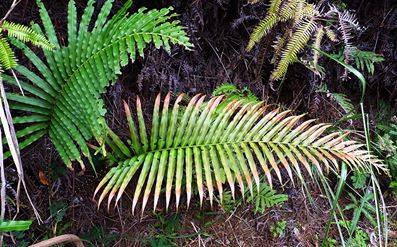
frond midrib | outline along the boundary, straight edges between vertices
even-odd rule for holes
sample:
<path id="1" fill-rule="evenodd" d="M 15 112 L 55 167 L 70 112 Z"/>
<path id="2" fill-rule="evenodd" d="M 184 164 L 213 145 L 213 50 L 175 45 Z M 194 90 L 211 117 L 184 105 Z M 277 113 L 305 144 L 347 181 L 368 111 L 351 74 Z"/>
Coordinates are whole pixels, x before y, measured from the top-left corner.
<path id="1" fill-rule="evenodd" d="M 342 151 L 340 150 L 326 147 L 322 146 L 305 145 L 299 144 L 294 144 L 290 142 L 282 142 L 260 140 L 243 140 L 241 141 L 236 141 L 212 143 L 204 144 L 195 144 L 183 146 L 164 148 L 146 151 L 147 152 L 137 153 L 134 155 L 135 157 L 142 156 L 146 156 L 151 153 L 152 153 L 175 150 L 182 149 L 193 148 L 212 147 L 210 146 L 227 145 L 231 146 L 233 145 L 237 145 L 253 143 L 257 143 L 272 144 L 280 146 L 280 145 L 291 146 L 292 146 L 296 148 L 301 148 L 312 149 L 323 150 L 340 153 Z M 131 157 L 120 162 L 121 163 L 131 159 Z"/>

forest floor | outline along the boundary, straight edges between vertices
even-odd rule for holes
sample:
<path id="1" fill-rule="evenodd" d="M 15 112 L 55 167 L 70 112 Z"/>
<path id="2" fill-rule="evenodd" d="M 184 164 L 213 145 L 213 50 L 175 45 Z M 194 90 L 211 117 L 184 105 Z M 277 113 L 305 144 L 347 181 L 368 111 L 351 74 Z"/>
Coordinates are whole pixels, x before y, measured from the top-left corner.
<path id="1" fill-rule="evenodd" d="M 197 202 L 188 209 L 180 207 L 179 212 L 161 210 L 154 213 L 148 211 L 143 215 L 131 213 L 131 190 L 127 192 L 118 207 L 107 211 L 105 207 L 97 208 L 97 202 L 91 198 L 96 186 L 108 169 L 103 163 L 97 161 L 98 177 L 89 168 L 83 174 L 66 170 L 49 139 L 45 139 L 22 152 L 28 187 L 34 203 L 39 211 L 44 223 L 40 225 L 34 222 L 30 231 L 13 236 L 17 246 L 22 246 L 61 234 L 72 233 L 86 240 L 87 246 L 166 246 L 170 245 L 187 246 L 320 246 L 329 217 L 330 208 L 327 199 L 314 184 L 309 183 L 313 200 L 311 204 L 302 189 L 288 182 L 277 186 L 277 191 L 288 195 L 288 201 L 281 206 L 266 210 L 263 214 L 253 213 L 253 205 L 243 203 L 231 208 L 215 204 L 211 210 L 207 201 L 201 209 Z M 215 88 L 224 82 L 236 84 L 240 89 L 246 87 L 261 99 L 287 107 L 295 113 L 308 113 L 308 117 L 317 119 L 322 122 L 337 122 L 341 117 L 340 110 L 325 94 L 314 91 L 312 83 L 317 83 L 306 69 L 298 63 L 289 70 L 286 81 L 276 90 L 267 82 L 273 65 L 269 63 L 271 55 L 271 39 L 265 40 L 260 47 L 249 53 L 245 49 L 251 29 L 264 14 L 265 6 L 261 5 L 255 7 L 239 0 L 184 1 L 178 0 L 152 2 L 140 1 L 134 2 L 134 10 L 140 7 L 157 8 L 173 5 L 195 46 L 194 51 L 186 51 L 181 48 L 175 48 L 171 56 L 161 50 L 149 48 L 144 56 L 125 68 L 117 83 L 109 89 L 105 97 L 109 109 L 107 117 L 112 129 L 122 136 L 126 136 L 128 132 L 121 101 L 133 101 L 136 95 L 140 95 L 148 116 L 157 92 L 184 92 L 189 94 L 202 93 L 210 95 Z M 368 29 L 359 39 L 361 45 L 382 54 L 386 60 L 378 73 L 369 78 L 365 105 L 371 119 L 375 118 L 381 99 L 397 108 L 397 2 L 392 0 L 372 1 L 354 0 L 345 1 L 349 8 L 356 11 L 358 19 Z M 358 85 L 352 80 L 340 84 L 336 75 L 340 74 L 341 68 L 334 68 L 327 72 L 330 86 L 336 91 L 349 95 L 354 103 L 359 103 L 360 94 Z M 67 0 L 55 1 L 45 0 L 44 4 L 48 6 L 50 15 L 58 28 L 59 37 L 65 36 Z M 37 10 L 33 0 L 22 0 L 10 19 L 27 24 L 30 20 L 39 21 Z M 382 184 L 389 215 L 391 233 L 397 231 L 397 198 L 387 190 L 386 184 Z M 22 206 L 19 218 L 33 218 L 27 199 L 22 197 Z M 368 233 L 372 242 L 375 232 L 370 223 L 364 219 L 359 222 L 359 227 Z M 275 233 L 278 223 L 285 221 L 285 226 L 279 234 Z M 341 208 L 349 202 L 347 194 L 342 194 Z M 331 227 L 330 237 L 339 238 L 335 227 Z M 78 0 L 77 5 L 80 12 L 84 7 L 86 1 Z M 360 121 L 349 124 L 361 129 Z M 7 3 L 0 3 L 0 12 L 4 10 Z M 397 246 L 397 241 L 392 238 L 390 244 Z M 13 167 L 9 166 L 7 171 L 12 173 Z M 329 60 L 323 62 L 331 68 Z"/>

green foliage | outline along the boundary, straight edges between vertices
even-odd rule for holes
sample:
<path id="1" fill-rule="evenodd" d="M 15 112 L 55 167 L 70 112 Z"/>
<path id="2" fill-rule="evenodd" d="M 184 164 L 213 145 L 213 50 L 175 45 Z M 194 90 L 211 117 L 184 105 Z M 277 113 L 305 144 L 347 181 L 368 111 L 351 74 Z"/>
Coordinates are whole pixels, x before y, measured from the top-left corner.
<path id="1" fill-rule="evenodd" d="M 52 220 L 52 229 L 51 233 L 47 236 L 48 238 L 64 234 L 67 230 L 72 224 L 72 223 L 66 216 L 68 209 L 68 204 L 62 201 L 56 201 L 51 203 L 49 209 Z"/>
<path id="2" fill-rule="evenodd" d="M 384 59 L 382 55 L 375 53 L 371 51 L 363 51 L 356 48 L 352 50 L 351 54 L 351 58 L 354 60 L 356 68 L 363 72 L 365 71 L 370 74 L 373 75 L 375 71 L 375 65 L 376 63 L 380 63 L 384 61 Z M 340 61 L 344 61 L 344 52 L 342 49 L 339 53 L 335 54 L 331 55 Z"/>
<path id="3" fill-rule="evenodd" d="M 353 172 L 353 176 L 351 178 L 353 183 L 353 187 L 356 189 L 363 189 L 365 186 L 368 180 L 369 176 L 369 174 L 363 171 L 357 170 Z"/>
<path id="4" fill-rule="evenodd" d="M 353 52 L 352 57 L 354 58 L 357 69 L 358 68 L 362 71 L 366 70 L 369 74 L 373 75 L 375 70 L 375 68 L 374 64 L 377 63 L 383 62 L 384 60 L 383 56 L 375 53 L 371 51 L 362 51 L 357 49 Z"/>
<path id="5" fill-rule="evenodd" d="M 337 241 L 335 239 L 327 237 L 327 239 L 326 237 L 322 243 L 321 242 L 321 247 L 337 247 L 338 245 L 337 246 Z"/>
<path id="6" fill-rule="evenodd" d="M 390 171 L 391 178 L 391 182 L 390 186 L 393 187 L 397 182 L 397 114 L 396 116 L 397 110 L 393 109 L 391 105 L 382 101 L 379 107 L 377 119 L 378 123 L 376 127 L 376 138 L 375 140 L 378 151 L 378 155 L 383 158 L 384 162 L 388 167 Z"/>
<path id="7" fill-rule="evenodd" d="M 287 222 L 284 220 L 280 221 L 278 221 L 274 224 L 270 226 L 270 231 L 273 237 L 275 238 L 279 238 L 283 236 L 285 232 Z"/>
<path id="8" fill-rule="evenodd" d="M 157 233 L 155 235 L 151 236 L 147 239 L 148 245 L 152 247 L 173 246 L 178 246 L 175 242 L 175 237 L 179 236 L 178 235 L 178 231 L 181 230 L 182 226 L 180 220 L 180 216 L 176 214 L 173 215 L 169 217 L 166 217 L 161 214 L 156 214 L 157 221 L 154 226 L 154 229 L 155 227 Z"/>
<path id="9" fill-rule="evenodd" d="M 368 234 L 364 231 L 360 229 L 358 229 L 355 234 L 354 238 L 350 239 L 346 244 L 347 247 L 366 247 L 368 246 L 369 238 Z"/>
<path id="10" fill-rule="evenodd" d="M 94 137 L 103 146 L 107 127 L 104 117 L 106 112 L 101 96 L 107 86 L 114 83 L 122 67 L 128 64 L 129 59 L 133 61 L 139 56 L 143 56 L 144 50 L 151 42 L 157 48 L 163 47 L 166 51 L 170 52 L 170 44 L 177 44 L 188 48 L 192 47 L 182 26 L 174 19 L 176 15 L 171 13 L 172 8 L 148 11 L 144 8 L 139 9 L 135 14 L 128 13 L 132 1 L 127 1 L 121 9 L 112 17 L 108 18 L 113 4 L 112 0 L 105 1 L 96 18 L 93 17 L 94 9 L 93 5 L 95 1 L 89 0 L 78 26 L 76 9 L 74 0 L 70 1 L 68 7 L 68 39 L 67 46 L 60 46 L 54 26 L 41 0 L 37 0 L 44 31 L 50 42 L 54 44 L 56 48 L 53 52 L 44 51 L 45 61 L 43 61 L 25 45 L 20 42 L 14 42 L 23 52 L 36 68 L 39 75 L 23 66 L 16 67 L 17 71 L 30 82 L 21 82 L 22 88 L 30 94 L 26 97 L 16 94 L 8 94 L 12 109 L 27 112 L 27 116 L 15 117 L 15 124 L 29 125 L 17 133 L 17 137 L 22 140 L 19 147 L 24 148 L 44 136 L 48 134 L 65 164 L 71 168 L 73 160 L 77 160 L 84 169 L 81 153 L 91 161 L 90 153 L 86 142 Z M 17 82 L 11 77 L 4 77 L 7 82 L 15 86 Z M 38 33 L 43 32 L 37 24 L 32 27 Z M 90 22 L 94 24 L 91 30 Z"/>
<path id="11" fill-rule="evenodd" d="M 330 92 L 326 84 L 325 85 L 324 83 L 320 85 L 317 91 L 317 92 L 326 93 L 327 97 L 328 97 L 337 103 L 343 110 L 346 115 L 349 115 L 355 113 L 355 108 L 351 101 L 345 94 L 339 93 L 334 93 Z"/>
<path id="12" fill-rule="evenodd" d="M 263 214 L 265 210 L 273 207 L 281 205 L 288 200 L 288 195 L 284 194 L 277 194 L 275 190 L 273 190 L 270 186 L 265 183 L 260 183 L 259 191 L 255 191 L 252 195 L 247 189 L 245 193 L 248 197 L 246 202 L 253 205 L 253 212 Z M 220 204 L 225 212 L 228 213 L 232 212 L 232 210 L 240 204 L 241 200 L 235 200 L 232 195 L 230 191 L 223 192 L 223 197 Z"/>
<path id="13" fill-rule="evenodd" d="M 345 206 L 344 211 L 349 210 L 353 210 L 353 217 L 351 222 L 349 225 L 349 229 L 352 233 L 355 230 L 356 226 L 359 221 L 361 217 L 361 215 L 364 215 L 367 220 L 374 226 L 376 227 L 377 225 L 375 217 L 375 212 L 376 214 L 375 208 L 371 203 L 373 202 L 374 198 L 374 197 L 373 193 L 366 192 L 361 198 L 357 199 L 356 196 L 349 192 L 349 196 L 352 202 Z"/>
<path id="14" fill-rule="evenodd" d="M 272 61 L 275 62 L 275 68 L 271 75 L 271 80 L 279 80 L 283 78 L 287 71 L 289 66 L 298 61 L 298 56 L 309 44 L 310 40 L 313 40 L 313 56 L 310 63 L 311 69 L 318 73 L 321 67 L 317 64 L 321 53 L 318 52 L 321 48 L 324 37 L 328 38 L 331 42 L 337 42 L 337 33 L 341 33 L 341 38 L 344 42 L 346 48 L 344 55 L 347 62 L 350 58 L 350 53 L 354 48 L 351 42 L 353 30 L 360 30 L 354 15 L 347 11 L 340 11 L 335 5 L 330 5 L 327 13 L 324 8 L 319 8 L 314 4 L 309 3 L 305 0 L 271 0 L 269 9 L 264 19 L 256 26 L 251 34 L 247 47 L 248 51 L 252 49 L 255 45 L 275 27 L 283 24 L 282 34 L 278 37 L 274 43 L 275 54 Z"/>
<path id="15" fill-rule="evenodd" d="M 10 221 L 0 221 L 0 232 L 5 232 L 20 231 L 24 231 L 29 229 L 31 224 L 32 224 L 32 221 L 28 220 L 29 221 L 18 221 L 12 220 Z"/>
<path id="16" fill-rule="evenodd" d="M 29 42 L 36 46 L 49 50 L 53 48 L 53 45 L 49 43 L 45 37 L 34 31 L 30 28 L 26 26 L 20 24 L 9 22 L 5 20 L 0 24 L 0 71 L 3 69 L 7 70 L 17 67 L 17 61 L 14 53 L 10 46 L 8 39 L 11 38 L 15 38 L 20 41 L 25 43 Z"/>
<path id="17" fill-rule="evenodd" d="M 260 99 L 254 95 L 252 91 L 247 87 L 245 87 L 242 89 L 238 89 L 236 85 L 228 83 L 224 83 L 215 88 L 213 92 L 212 91 L 212 96 L 221 96 L 221 95 L 225 96 L 225 100 L 223 100 L 221 104 L 217 107 L 217 110 L 221 110 L 229 104 L 230 102 L 235 101 L 241 101 L 244 103 L 256 103 L 260 102 Z"/>
<path id="18" fill-rule="evenodd" d="M 373 167 L 377 169 L 384 169 L 380 161 L 361 148 L 364 145 L 351 141 L 344 141 L 345 135 L 338 133 L 322 134 L 332 125 L 320 124 L 312 125 L 313 119 L 299 123 L 303 116 L 287 116 L 289 111 L 281 112 L 277 109 L 267 112 L 268 106 L 261 103 L 244 103 L 240 101 L 230 102 L 221 112 L 214 112 L 222 100 L 222 96 L 214 97 L 203 107 L 205 96 L 197 95 L 192 97 L 187 107 L 179 107 L 184 95 L 178 96 L 172 109 L 170 109 L 171 94 L 168 93 L 162 105 L 160 94 L 155 101 L 150 132 L 147 130 L 143 115 L 140 99 L 136 101 L 138 122 L 133 121 L 129 106 L 125 103 L 125 109 L 131 136 L 130 146 L 125 145 L 121 139 L 109 129 L 109 146 L 118 164 L 110 170 L 97 187 L 95 195 L 101 190 L 98 206 L 107 195 L 109 208 L 114 196 L 117 203 L 135 174 L 139 175 L 133 198 L 133 212 L 143 191 L 142 214 L 146 207 L 150 194 L 154 191 L 153 209 L 156 209 L 160 194 L 165 184 L 166 209 L 170 206 L 171 192 L 175 190 L 175 197 L 177 210 L 180 202 L 183 181 L 185 181 L 188 207 L 192 196 L 193 186 L 196 186 L 202 205 L 204 197 L 204 184 L 211 204 L 213 201 L 215 189 L 219 191 L 219 198 L 223 198 L 223 184 L 227 182 L 234 198 L 236 181 L 239 186 L 243 195 L 247 187 L 252 195 L 254 184 L 259 191 L 260 185 L 260 178 L 255 160 L 257 160 L 270 187 L 275 176 L 282 183 L 281 169 L 285 169 L 289 179 L 299 178 L 300 182 L 305 182 L 300 168 L 305 169 L 310 176 L 324 173 L 330 169 L 339 170 L 338 160 L 344 160 L 351 169 L 363 169 L 367 171 Z"/>
<path id="19" fill-rule="evenodd" d="M 89 243 L 88 246 L 113 246 L 116 241 L 118 236 L 116 232 L 110 231 L 112 232 L 106 232 L 103 228 L 102 226 L 95 225 L 86 233 L 82 234 L 82 239 L 84 239 L 84 241 Z"/>
<path id="20" fill-rule="evenodd" d="M 288 200 L 288 195 L 284 194 L 277 194 L 276 191 L 271 188 L 267 184 L 263 183 L 261 183 L 259 189 L 259 191 L 248 197 L 247 202 L 252 203 L 255 205 L 254 212 L 263 214 L 264 213 L 266 209 L 279 205 L 283 204 L 284 202 Z"/>

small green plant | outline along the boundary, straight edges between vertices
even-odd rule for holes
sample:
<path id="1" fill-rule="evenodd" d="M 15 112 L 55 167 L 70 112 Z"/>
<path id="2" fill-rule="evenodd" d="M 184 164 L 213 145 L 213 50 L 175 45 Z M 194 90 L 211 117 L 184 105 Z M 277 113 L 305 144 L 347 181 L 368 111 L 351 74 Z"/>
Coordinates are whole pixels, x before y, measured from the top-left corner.
<path id="1" fill-rule="evenodd" d="M 270 231 L 273 237 L 275 238 L 279 238 L 283 236 L 285 232 L 287 221 L 283 220 L 282 221 L 278 221 L 274 224 L 270 226 Z"/>
<path id="2" fill-rule="evenodd" d="M 317 90 L 317 92 L 321 93 L 325 93 L 327 97 L 336 102 L 343 110 L 345 115 L 348 116 L 355 113 L 355 108 L 351 101 L 345 94 L 339 93 L 334 93 L 330 92 L 326 84 L 322 83 Z"/>
<path id="3" fill-rule="evenodd" d="M 368 74 L 373 75 L 375 71 L 375 65 L 376 63 L 380 63 L 384 61 L 384 59 L 382 55 L 375 53 L 371 51 L 367 51 L 359 50 L 358 48 L 354 48 L 351 53 L 351 59 L 354 60 L 355 66 L 358 69 L 364 73 L 365 72 L 370 73 Z M 340 52 L 336 54 L 332 54 L 333 57 L 340 61 L 344 61 L 344 53 L 342 49 Z"/>
<path id="4" fill-rule="evenodd" d="M 261 183 L 258 192 L 254 192 L 254 194 L 249 196 L 247 200 L 248 203 L 251 203 L 255 205 L 254 210 L 255 213 L 259 213 L 263 214 L 264 213 L 266 209 L 279 205 L 283 204 L 284 202 L 288 200 L 288 196 L 285 194 L 277 194 L 275 190 L 273 190 L 270 186 L 265 183 Z"/>
<path id="5" fill-rule="evenodd" d="M 177 214 L 175 214 L 169 217 L 165 217 L 164 215 L 160 214 L 156 214 L 157 221 L 154 226 L 155 231 L 156 233 L 152 236 L 147 239 L 147 241 L 148 245 L 152 247 L 171 246 L 178 246 L 175 242 L 176 237 L 178 236 L 178 232 L 182 227 L 180 220 L 180 216 Z"/>
<path id="6" fill-rule="evenodd" d="M 371 192 L 366 192 L 361 198 L 357 199 L 357 196 L 349 192 L 349 196 L 352 202 L 345 206 L 344 211 L 351 210 L 353 210 L 353 217 L 349 225 L 349 231 L 354 232 L 356 228 L 357 224 L 360 220 L 362 215 L 364 215 L 367 220 L 375 227 L 377 226 L 375 215 L 376 210 L 375 207 L 370 203 L 373 203 L 374 197 L 373 193 Z"/>
<path id="7" fill-rule="evenodd" d="M 369 174 L 364 171 L 356 170 L 357 171 L 353 171 L 353 175 L 351 176 L 352 184 L 355 189 L 362 189 L 365 187 L 369 177 Z"/>
<path id="8" fill-rule="evenodd" d="M 362 229 L 358 229 L 355 233 L 355 236 L 349 240 L 346 244 L 347 247 L 366 247 L 368 246 L 369 238 L 368 234 L 364 231 Z"/>
<path id="9" fill-rule="evenodd" d="M 388 167 L 390 171 L 391 179 L 390 188 L 396 188 L 397 182 L 397 111 L 391 105 L 384 102 L 380 103 L 377 119 L 378 123 L 376 127 L 376 139 L 375 139 L 377 150 L 377 155 L 383 158 L 385 163 Z"/>
<path id="10" fill-rule="evenodd" d="M 89 246 L 113 246 L 117 239 L 118 235 L 117 233 L 110 231 L 112 232 L 106 232 L 104 228 L 101 226 L 94 225 L 87 233 L 82 234 L 82 239 L 84 239 L 84 241 L 89 243 Z"/>
<path id="11" fill-rule="evenodd" d="M 60 235 L 65 233 L 68 228 L 72 225 L 72 222 L 68 220 L 69 219 L 65 217 L 69 208 L 67 203 L 66 203 L 62 201 L 56 201 L 51 203 L 49 209 L 52 220 L 52 226 L 51 233 L 49 233 L 47 237 L 49 238 L 51 237 Z"/>
<path id="12" fill-rule="evenodd" d="M 256 103 L 260 102 L 260 99 L 256 96 L 253 93 L 248 87 L 245 87 L 241 89 L 238 89 L 236 85 L 228 83 L 224 83 L 215 88 L 213 92 L 212 91 L 212 96 L 219 96 L 224 95 L 225 99 L 217 108 L 218 111 L 222 110 L 223 108 L 233 101 L 240 101 L 246 103 Z"/>
<path id="13" fill-rule="evenodd" d="M 339 246 L 336 244 L 338 243 L 336 239 L 328 237 L 324 239 L 321 244 L 321 247 L 335 247 Z"/>
<path id="14" fill-rule="evenodd" d="M 247 203 L 253 205 L 253 212 L 263 214 L 265 210 L 275 206 L 281 205 L 288 200 L 288 196 L 285 194 L 277 194 L 275 190 L 271 188 L 268 184 L 264 183 L 260 183 L 259 191 L 255 191 L 252 195 L 248 190 L 245 191 L 245 195 L 248 196 Z M 223 195 L 223 198 L 220 204 L 225 212 L 229 213 L 235 208 L 241 204 L 242 200 L 235 200 L 232 195 L 230 191 L 226 191 Z"/>

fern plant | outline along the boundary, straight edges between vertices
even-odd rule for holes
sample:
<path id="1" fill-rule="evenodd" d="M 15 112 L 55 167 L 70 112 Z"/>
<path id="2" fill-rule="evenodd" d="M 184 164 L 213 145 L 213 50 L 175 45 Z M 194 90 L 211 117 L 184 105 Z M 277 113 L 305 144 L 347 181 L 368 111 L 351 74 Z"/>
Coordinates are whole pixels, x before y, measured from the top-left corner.
<path id="1" fill-rule="evenodd" d="M 61 45 L 49 15 L 41 0 L 36 0 L 38 5 L 44 33 L 56 49 L 52 52 L 44 50 L 45 61 L 42 60 L 23 43 L 15 41 L 14 44 L 20 48 L 36 68 L 38 73 L 34 72 L 23 66 L 17 66 L 16 70 L 30 82 L 21 82 L 22 88 L 30 94 L 24 97 L 18 94 L 8 94 L 12 109 L 23 111 L 26 115 L 17 117 L 13 120 L 17 124 L 29 125 L 17 133 L 17 137 L 21 139 L 21 148 L 27 146 L 48 134 L 65 164 L 72 169 L 72 161 L 78 160 L 84 170 L 81 153 L 90 160 L 90 153 L 86 142 L 94 137 L 99 143 L 104 144 L 103 134 L 106 129 L 104 104 L 101 95 L 110 84 L 114 83 L 122 67 L 128 64 L 129 58 L 133 61 L 139 56 L 143 56 L 145 48 L 152 42 L 156 48 L 162 47 L 170 53 L 170 44 L 180 45 L 188 49 L 192 47 L 183 28 L 175 18 L 176 14 L 171 14 L 172 8 L 148 11 L 143 7 L 136 13 L 130 15 L 128 11 L 132 3 L 128 0 L 119 11 L 112 17 L 108 18 L 113 4 L 113 0 L 105 0 L 97 16 L 93 18 L 95 0 L 89 0 L 78 25 L 76 8 L 74 0 L 70 0 L 68 6 L 68 35 L 66 47 Z M 18 83 L 11 77 L 3 77 L 7 82 L 14 85 Z M 37 32 L 42 33 L 41 28 L 36 23 L 32 28 Z"/>
<path id="2" fill-rule="evenodd" d="M 260 169 L 262 170 L 269 185 L 272 186 L 274 174 L 281 182 L 283 177 L 281 169 L 284 169 L 293 182 L 295 176 L 304 183 L 302 168 L 312 176 L 314 166 L 319 173 L 339 170 L 339 160 L 346 163 L 353 169 L 369 170 L 373 167 L 381 170 L 385 169 L 382 163 L 364 149 L 360 149 L 363 145 L 353 141 L 344 141 L 346 134 L 334 133 L 322 135 L 331 125 L 323 124 L 312 124 L 314 120 L 301 121 L 303 116 L 287 116 L 289 111 L 281 112 L 277 109 L 267 112 L 267 106 L 262 103 L 243 103 L 239 101 L 230 102 L 222 111 L 215 113 L 217 107 L 222 101 L 222 96 L 214 97 L 202 108 L 205 96 L 197 95 L 192 98 L 186 107 L 179 107 L 184 95 L 178 96 L 172 109 L 170 107 L 171 95 L 167 94 L 162 105 L 160 95 L 157 96 L 154 107 L 150 135 L 146 127 L 139 98 L 136 102 L 138 123 L 133 122 L 129 106 L 125 104 L 126 117 L 131 134 L 130 145 L 125 144 L 109 129 L 110 145 L 118 164 L 110 170 L 97 187 L 95 194 L 101 191 L 98 202 L 98 207 L 108 194 L 108 208 L 115 197 L 115 205 L 136 173 L 138 178 L 133 198 L 133 212 L 143 191 L 142 213 L 146 207 L 150 194 L 154 192 L 153 208 L 156 209 L 163 185 L 165 189 L 166 209 L 170 205 L 172 190 L 175 194 L 176 208 L 178 209 L 182 193 L 182 181 L 185 181 L 187 203 L 189 207 L 193 189 L 197 188 L 201 206 L 206 190 L 212 206 L 215 190 L 219 191 L 219 199 L 223 196 L 223 184 L 227 182 L 234 198 L 235 194 L 235 181 L 239 185 L 241 193 L 247 188 L 253 193 L 255 184 L 256 189 L 260 190 Z M 260 162 L 259 170 L 255 161 Z"/>
<path id="3" fill-rule="evenodd" d="M 313 48 L 311 61 L 309 65 L 313 70 L 318 72 L 318 62 L 320 55 L 319 51 L 325 36 L 332 42 L 336 42 L 340 35 L 345 45 L 345 53 L 346 61 L 350 60 L 350 54 L 354 47 L 351 41 L 353 36 L 354 30 L 362 30 L 358 24 L 354 15 L 348 11 L 341 11 L 336 7 L 331 5 L 327 12 L 314 4 L 309 3 L 305 0 L 271 0 L 269 8 L 265 17 L 254 29 L 251 35 L 247 47 L 248 52 L 265 36 L 273 29 L 280 24 L 285 24 L 282 33 L 276 40 L 274 46 L 274 57 L 271 61 L 275 63 L 275 68 L 271 75 L 271 80 L 279 80 L 283 78 L 286 73 L 289 66 L 299 60 L 298 56 L 309 44 L 311 40 Z"/>
<path id="4" fill-rule="evenodd" d="M 247 202 L 251 202 L 255 205 L 254 212 L 263 214 L 266 209 L 283 203 L 288 200 L 288 195 L 284 194 L 277 194 L 276 191 L 269 186 L 265 183 L 260 183 L 259 187 L 259 191 L 253 195 L 250 195 L 247 200 Z"/>

